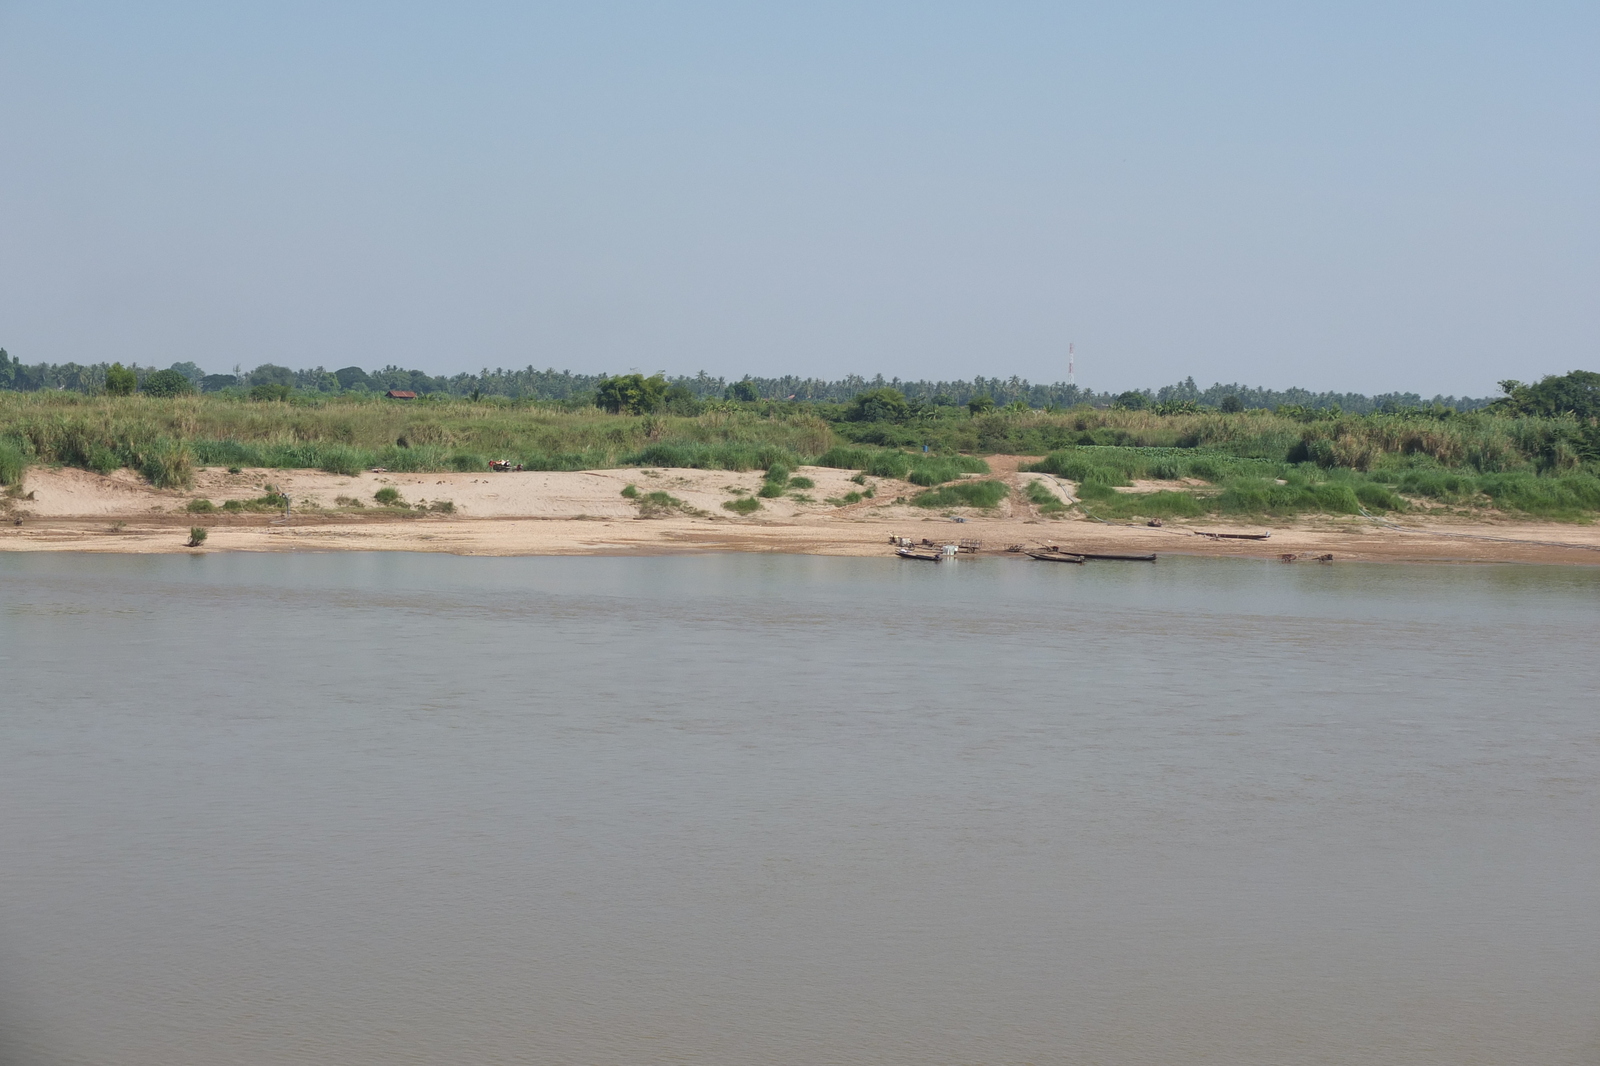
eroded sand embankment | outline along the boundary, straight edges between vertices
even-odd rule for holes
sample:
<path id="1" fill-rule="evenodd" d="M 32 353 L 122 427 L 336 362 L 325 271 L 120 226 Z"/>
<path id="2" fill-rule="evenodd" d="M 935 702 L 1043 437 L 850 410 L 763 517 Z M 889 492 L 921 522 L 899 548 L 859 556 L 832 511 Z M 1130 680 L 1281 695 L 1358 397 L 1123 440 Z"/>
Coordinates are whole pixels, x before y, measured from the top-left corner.
<path id="1" fill-rule="evenodd" d="M 855 484 L 851 471 L 806 467 L 794 473 L 815 483 L 793 495 L 762 501 L 761 511 L 741 518 L 721 505 L 760 490 L 761 472 L 626 469 L 570 472 L 404 474 L 367 472 L 350 477 L 311 471 L 201 470 L 191 491 L 156 490 L 126 471 L 107 476 L 65 468 L 34 468 L 26 475 L 23 498 L 10 500 L 0 535 L 0 551 L 182 552 L 190 525 L 207 527 L 205 550 L 397 550 L 489 555 L 629 554 L 692 551 L 733 551 L 865 556 L 887 554 L 890 534 L 943 543 L 980 539 L 988 552 L 1016 544 L 1055 544 L 1087 551 L 1147 551 L 1268 558 L 1332 553 L 1336 560 L 1526 561 L 1600 566 L 1600 531 L 1591 526 L 1453 518 L 1406 519 L 1425 532 L 1401 532 L 1360 518 L 1319 516 L 1272 524 L 1173 523 L 1161 528 L 1095 523 L 1073 512 L 1064 518 L 1043 517 L 1021 491 L 1027 481 L 1041 479 L 1056 495 L 1071 495 L 1072 484 L 1017 471 L 1017 457 L 991 457 L 991 467 L 1015 490 L 996 512 L 931 512 L 902 502 L 921 489 L 885 478 Z M 215 503 L 260 498 L 270 484 L 293 499 L 292 515 L 244 512 L 195 515 L 185 510 L 193 499 Z M 642 494 L 663 491 L 686 504 L 686 512 L 647 518 L 621 491 L 631 483 Z M 400 513 L 373 505 L 375 492 L 394 487 L 408 504 L 450 503 L 455 512 Z M 1193 531 L 1269 530 L 1267 541 L 1213 541 Z M 837 502 L 869 486 L 876 495 L 847 505 Z"/>

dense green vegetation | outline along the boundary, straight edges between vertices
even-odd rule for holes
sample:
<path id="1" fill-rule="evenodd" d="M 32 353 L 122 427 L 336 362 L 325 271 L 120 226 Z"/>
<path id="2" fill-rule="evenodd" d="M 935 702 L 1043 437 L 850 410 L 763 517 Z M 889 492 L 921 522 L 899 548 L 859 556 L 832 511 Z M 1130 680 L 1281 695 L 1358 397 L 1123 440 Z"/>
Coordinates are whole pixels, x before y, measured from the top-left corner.
<path id="1" fill-rule="evenodd" d="M 1187 401 L 1044 410 L 1017 403 L 921 404 L 886 387 L 864 390 L 852 404 L 693 399 L 694 413 L 673 413 L 671 405 L 689 403 L 660 378 L 617 379 L 615 414 L 592 405 L 496 397 L 387 400 L 361 389 L 313 395 L 275 380 L 259 383 L 281 399 L 251 399 L 247 393 L 197 394 L 175 385 L 163 395 L 143 384 L 127 394 L 0 390 L 0 484 L 16 485 L 27 463 L 60 463 L 103 472 L 129 467 L 161 487 L 186 487 L 198 466 L 319 469 L 347 475 L 378 466 L 396 471 L 481 470 L 502 457 L 534 470 L 587 469 L 629 465 L 767 471 L 760 494 L 771 499 L 811 486 L 791 477 L 801 463 L 827 466 L 949 490 L 916 498 L 930 506 L 995 506 L 1002 483 L 965 478 L 990 472 L 983 454 L 1045 455 L 1035 468 L 1076 483 L 1086 511 L 1101 517 L 1329 514 L 1414 508 L 1485 508 L 1556 518 L 1584 518 L 1600 510 L 1600 375 L 1578 372 L 1531 385 L 1504 382 L 1505 396 L 1483 410 L 1461 411 L 1442 406 L 1387 409 L 1364 415 L 1298 405 L 1224 412 Z M 1159 493 L 1118 493 L 1139 478 L 1185 483 Z M 1059 513 L 1060 503 L 1029 493 L 1044 513 Z"/>
<path id="2" fill-rule="evenodd" d="M 1600 510 L 1600 472 L 1593 461 L 1541 467 L 1538 455 L 1513 462 L 1496 450 L 1492 470 L 1466 464 L 1450 469 L 1425 452 L 1385 452 L 1361 468 L 1168 449 L 1104 448 L 1084 447 L 1058 451 L 1026 469 L 1048 472 L 1076 482 L 1087 511 L 1100 517 L 1177 517 L 1219 514 L 1286 516 L 1299 513 L 1354 514 L 1408 509 L 1407 498 L 1439 507 L 1487 507 L 1550 518 L 1578 518 Z M 1176 480 L 1186 478 L 1209 483 L 1186 490 L 1131 494 L 1114 491 L 1139 479 Z"/>

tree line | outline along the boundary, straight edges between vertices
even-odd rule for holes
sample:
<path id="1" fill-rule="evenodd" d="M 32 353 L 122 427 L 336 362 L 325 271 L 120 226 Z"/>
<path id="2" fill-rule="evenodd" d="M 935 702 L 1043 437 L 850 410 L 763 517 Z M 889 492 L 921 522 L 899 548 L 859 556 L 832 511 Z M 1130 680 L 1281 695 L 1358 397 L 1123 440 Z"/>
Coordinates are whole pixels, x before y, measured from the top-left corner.
<path id="1" fill-rule="evenodd" d="M 1034 383 L 1020 377 L 975 377 L 969 380 L 911 380 L 853 375 L 834 380 L 796 376 L 725 378 L 702 373 L 692 376 L 587 374 L 530 367 L 518 370 L 497 369 L 446 376 L 390 365 L 370 372 L 360 367 L 295 369 L 268 363 L 247 372 L 209 373 L 190 360 L 162 368 L 116 363 L 25 364 L 0 348 L 0 389 L 27 391 L 61 389 L 88 393 L 141 391 L 164 396 L 196 391 L 280 398 L 294 392 L 329 394 L 406 390 L 422 395 L 489 396 L 587 404 L 626 409 L 714 400 L 852 403 L 862 394 L 890 390 L 918 408 L 1021 405 L 1030 408 L 1066 408 L 1078 405 L 1140 407 L 1177 411 L 1209 407 L 1221 410 L 1296 408 L 1363 414 L 1382 410 L 1427 407 L 1473 410 L 1488 406 L 1494 399 L 1394 392 L 1372 395 L 1293 388 L 1278 390 L 1233 383 L 1200 388 L 1193 379 L 1154 389 L 1102 392 L 1068 383 Z M 648 393 L 617 404 L 618 389 Z M 1507 382 L 1532 398 L 1539 387 Z"/>

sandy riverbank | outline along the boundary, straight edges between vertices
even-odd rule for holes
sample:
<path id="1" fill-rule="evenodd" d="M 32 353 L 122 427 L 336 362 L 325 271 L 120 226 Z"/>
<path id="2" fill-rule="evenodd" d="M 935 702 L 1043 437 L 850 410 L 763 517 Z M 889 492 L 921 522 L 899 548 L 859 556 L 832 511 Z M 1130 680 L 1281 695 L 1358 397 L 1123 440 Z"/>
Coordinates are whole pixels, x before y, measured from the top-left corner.
<path id="1" fill-rule="evenodd" d="M 980 539 L 987 553 L 1015 545 L 1059 544 L 1086 551 L 1141 551 L 1271 558 L 1332 553 L 1336 560 L 1527 562 L 1600 565 L 1600 530 L 1593 526 L 1452 518 L 1406 519 L 1422 532 L 1399 531 L 1359 518 L 1325 516 L 1246 526 L 1207 522 L 1150 527 L 1096 523 L 1071 512 L 1065 519 L 1042 516 L 1021 491 L 1029 480 L 1041 480 L 1057 495 L 1071 497 L 1072 484 L 1018 471 L 1017 457 L 991 457 L 994 474 L 1012 484 L 1013 495 L 994 513 L 929 511 L 900 502 L 920 489 L 888 479 L 868 479 L 875 497 L 846 505 L 831 503 L 865 487 L 850 480 L 852 471 L 806 467 L 795 472 L 815 482 L 802 496 L 762 501 L 762 510 L 743 518 L 723 508 L 723 503 L 759 490 L 761 472 L 626 469 L 571 472 L 408 474 L 367 472 L 349 477 L 312 471 L 201 470 L 191 491 L 156 490 L 125 470 L 108 476 L 72 469 L 30 469 L 20 498 L 9 500 L 0 536 L 0 551 L 182 552 L 190 525 L 208 527 L 204 551 L 353 550 L 429 551 L 484 555 L 636 554 L 694 551 L 729 551 L 861 556 L 887 554 L 890 534 L 943 543 Z M 260 498 L 270 484 L 293 499 L 293 513 L 187 513 L 189 501 L 202 498 L 217 504 Z M 646 519 L 622 492 L 631 483 L 642 493 L 663 491 L 685 503 L 687 512 Z M 402 513 L 374 506 L 374 492 L 392 486 L 409 504 L 450 502 L 455 513 Z M 1269 531 L 1267 541 L 1214 541 L 1194 531 Z"/>

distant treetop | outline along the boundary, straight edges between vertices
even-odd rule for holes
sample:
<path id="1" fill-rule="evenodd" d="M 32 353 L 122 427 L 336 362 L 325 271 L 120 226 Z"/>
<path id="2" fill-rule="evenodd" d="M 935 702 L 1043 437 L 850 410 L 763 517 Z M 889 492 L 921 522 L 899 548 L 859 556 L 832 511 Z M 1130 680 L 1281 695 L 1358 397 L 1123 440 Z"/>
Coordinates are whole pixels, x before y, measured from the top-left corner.
<path id="1" fill-rule="evenodd" d="M 1505 396 L 1495 401 L 1493 406 L 1518 414 L 1548 416 L 1572 415 L 1580 419 L 1600 419 L 1600 373 L 1579 370 L 1560 376 L 1551 375 L 1532 385 L 1510 380 L 1499 382 Z"/>

